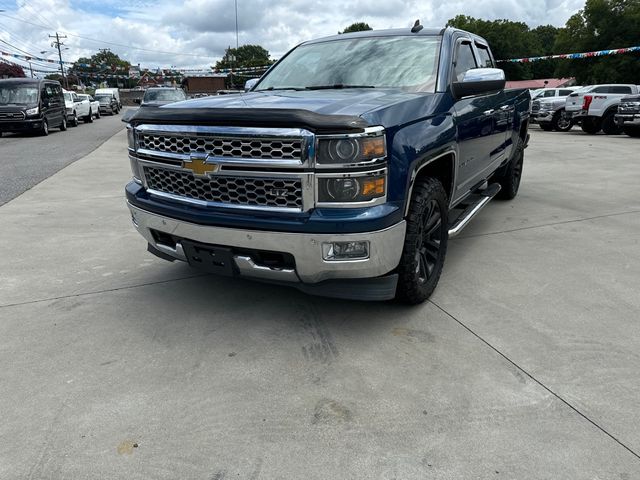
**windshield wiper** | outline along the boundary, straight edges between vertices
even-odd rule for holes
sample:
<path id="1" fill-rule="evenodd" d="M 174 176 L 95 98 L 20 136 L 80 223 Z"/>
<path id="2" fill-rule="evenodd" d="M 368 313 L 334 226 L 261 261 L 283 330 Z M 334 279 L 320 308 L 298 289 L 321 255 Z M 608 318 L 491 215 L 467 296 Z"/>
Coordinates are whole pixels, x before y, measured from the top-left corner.
<path id="1" fill-rule="evenodd" d="M 323 85 L 311 86 L 305 87 L 305 90 L 315 90 L 332 89 L 336 89 L 359 88 L 375 88 L 375 86 L 369 85 L 361 85 L 341 84 L 335 84 L 331 85 Z"/>
<path id="2" fill-rule="evenodd" d="M 263 91 L 272 91 L 289 90 L 300 91 L 305 90 L 305 88 L 299 87 L 267 87 L 269 88 L 254 90 L 258 92 Z"/>

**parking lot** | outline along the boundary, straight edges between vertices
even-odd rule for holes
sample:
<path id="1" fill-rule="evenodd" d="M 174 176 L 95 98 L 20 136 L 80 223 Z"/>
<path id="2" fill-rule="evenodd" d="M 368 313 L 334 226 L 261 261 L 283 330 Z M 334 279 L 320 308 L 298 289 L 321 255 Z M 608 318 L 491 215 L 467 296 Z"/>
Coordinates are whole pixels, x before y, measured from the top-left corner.
<path id="1" fill-rule="evenodd" d="M 200 274 L 179 263 L 167 263 L 145 252 L 144 240 L 133 230 L 122 190 L 130 175 L 123 130 L 76 162 L 77 152 L 62 160 L 68 166 L 0 207 L 0 363 L 5 366 L 0 373 L 0 478 L 257 479 L 373 478 L 380 479 L 632 479 L 640 477 L 640 324 L 640 213 L 638 140 L 625 136 L 585 135 L 577 128 L 568 133 L 543 132 L 533 126 L 519 196 L 511 202 L 492 202 L 450 246 L 442 278 L 431 300 L 420 307 L 342 301 L 306 296 L 296 290 Z M 65 132 L 71 149 L 72 134 L 93 128 L 106 136 L 119 117 Z M 31 169 L 38 170 L 37 158 L 27 158 Z M 13 139 L 1 138 L 2 152 Z"/>

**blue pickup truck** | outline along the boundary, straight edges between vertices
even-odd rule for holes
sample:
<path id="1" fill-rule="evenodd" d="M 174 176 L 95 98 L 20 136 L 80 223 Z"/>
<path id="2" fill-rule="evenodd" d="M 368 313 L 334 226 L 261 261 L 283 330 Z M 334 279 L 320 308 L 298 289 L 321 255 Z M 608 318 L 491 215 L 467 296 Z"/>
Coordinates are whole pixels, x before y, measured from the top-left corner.
<path id="1" fill-rule="evenodd" d="M 292 49 L 266 73 L 248 93 L 183 101 L 154 109 L 141 109 L 127 124 L 129 157 L 134 179 L 125 188 L 134 226 L 148 242 L 148 251 L 166 260 L 181 260 L 208 272 L 294 286 L 308 293 L 349 299 L 386 300 L 395 298 L 413 304 L 425 301 L 435 289 L 442 271 L 449 238 L 459 233 L 474 215 L 494 197 L 512 199 L 518 193 L 528 135 L 530 96 L 527 90 L 505 90 L 505 73 L 497 68 L 487 41 L 473 34 L 452 28 L 425 29 L 418 25 L 413 28 L 345 34 L 306 42 Z"/>

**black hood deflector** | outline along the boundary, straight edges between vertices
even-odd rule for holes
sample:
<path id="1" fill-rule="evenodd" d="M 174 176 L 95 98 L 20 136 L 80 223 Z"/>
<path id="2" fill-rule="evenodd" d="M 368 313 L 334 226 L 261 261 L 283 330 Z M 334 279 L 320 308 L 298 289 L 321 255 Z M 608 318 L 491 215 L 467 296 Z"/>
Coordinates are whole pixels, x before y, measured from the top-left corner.
<path id="1" fill-rule="evenodd" d="M 165 124 L 219 126 L 260 127 L 273 128 L 305 128 L 315 133 L 332 134 L 330 133 L 361 132 L 370 125 L 361 117 L 348 115 L 327 115 L 301 109 L 255 108 L 160 108 L 141 108 L 128 120 L 132 125 L 149 124 Z"/>

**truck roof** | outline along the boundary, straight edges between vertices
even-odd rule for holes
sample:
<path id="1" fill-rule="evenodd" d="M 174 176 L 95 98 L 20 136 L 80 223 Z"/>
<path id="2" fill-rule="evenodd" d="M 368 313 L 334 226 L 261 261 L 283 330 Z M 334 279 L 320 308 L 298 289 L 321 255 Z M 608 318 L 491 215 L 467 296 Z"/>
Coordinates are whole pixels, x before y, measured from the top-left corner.
<path id="1" fill-rule="evenodd" d="M 477 40 L 487 43 L 482 37 L 467 31 L 451 27 L 437 28 L 424 28 L 418 32 L 411 32 L 411 27 L 406 28 L 375 30 L 371 30 L 328 36 L 303 42 L 302 44 L 305 45 L 335 40 L 353 38 L 381 37 L 386 36 L 443 36 L 447 32 L 455 33 L 456 32 L 461 32 L 466 34 Z"/>

